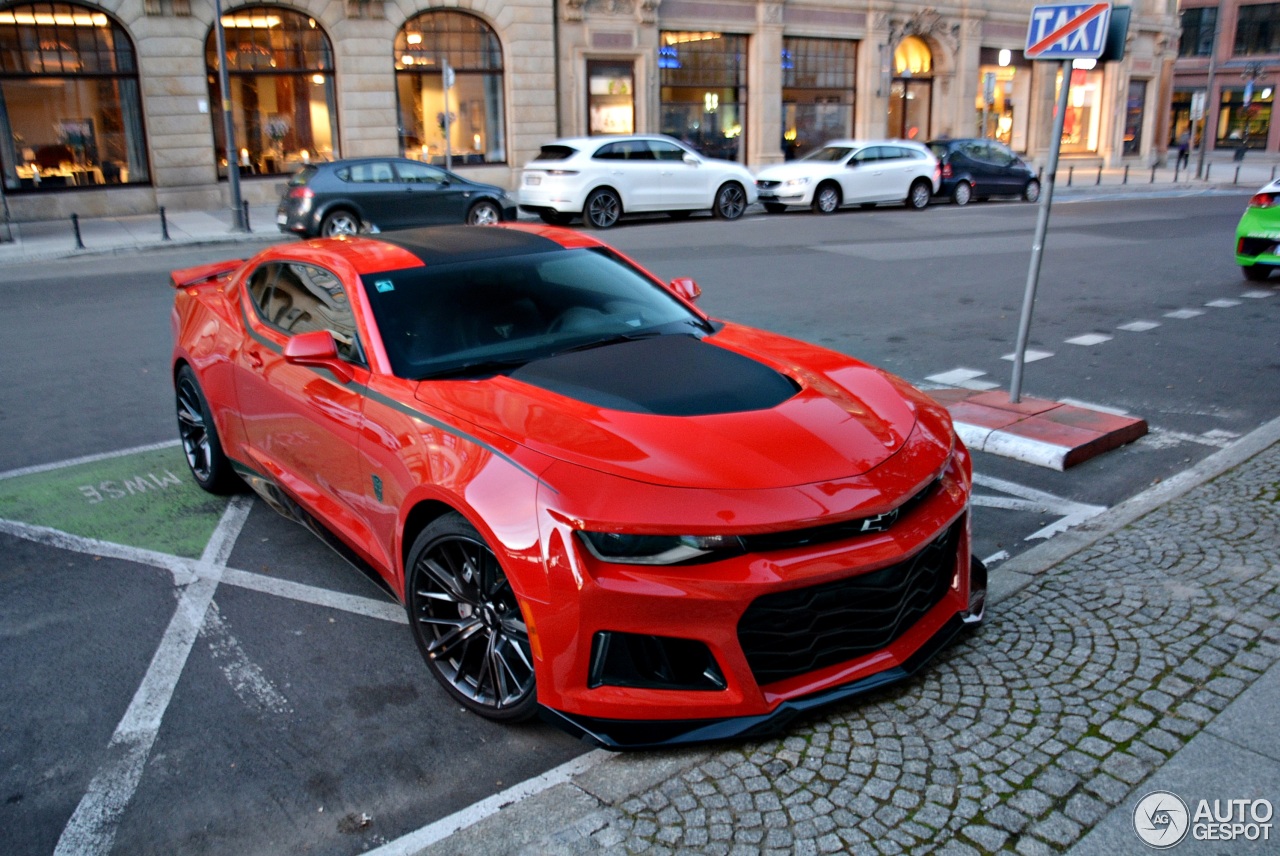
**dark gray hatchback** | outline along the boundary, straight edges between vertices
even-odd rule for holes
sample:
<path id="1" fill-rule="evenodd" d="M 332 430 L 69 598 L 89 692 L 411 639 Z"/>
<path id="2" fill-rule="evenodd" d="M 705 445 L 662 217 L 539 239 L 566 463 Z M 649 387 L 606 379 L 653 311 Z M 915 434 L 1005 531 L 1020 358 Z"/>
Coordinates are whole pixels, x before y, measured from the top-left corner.
<path id="1" fill-rule="evenodd" d="M 426 225 L 463 223 L 482 226 L 517 218 L 516 202 L 502 187 L 474 182 L 437 167 L 409 159 L 380 157 L 342 160 L 306 165 L 290 179 L 276 212 L 279 230 L 307 237 L 325 237 L 369 231 L 385 231 Z"/>
<path id="2" fill-rule="evenodd" d="M 981 201 L 994 196 L 1019 196 L 1029 202 L 1038 201 L 1041 187 L 1037 175 L 1017 154 L 1000 142 L 989 139 L 939 139 L 927 143 L 939 160 L 942 177 L 937 195 L 950 197 L 954 204 L 965 205 L 973 199 Z"/>

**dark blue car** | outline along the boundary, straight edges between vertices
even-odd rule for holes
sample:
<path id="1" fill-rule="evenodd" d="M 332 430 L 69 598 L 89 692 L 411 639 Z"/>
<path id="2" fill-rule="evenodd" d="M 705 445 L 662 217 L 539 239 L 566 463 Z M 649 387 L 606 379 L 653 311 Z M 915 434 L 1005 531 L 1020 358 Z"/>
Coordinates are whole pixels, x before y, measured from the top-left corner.
<path id="1" fill-rule="evenodd" d="M 957 205 L 964 205 L 974 199 L 982 201 L 994 196 L 1018 196 L 1030 202 L 1038 201 L 1040 194 L 1040 183 L 1034 171 L 1003 143 L 989 139 L 941 139 L 927 143 L 940 162 L 942 176 L 938 195 L 949 197 Z"/>

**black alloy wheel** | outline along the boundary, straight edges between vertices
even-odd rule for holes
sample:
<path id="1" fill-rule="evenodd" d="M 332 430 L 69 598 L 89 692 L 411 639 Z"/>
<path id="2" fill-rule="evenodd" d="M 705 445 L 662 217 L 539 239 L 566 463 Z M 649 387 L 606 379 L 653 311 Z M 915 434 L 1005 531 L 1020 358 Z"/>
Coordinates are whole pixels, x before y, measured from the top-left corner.
<path id="1" fill-rule="evenodd" d="M 745 191 L 741 185 L 735 182 L 726 182 L 717 192 L 713 212 L 716 217 L 725 220 L 735 220 L 741 217 L 745 211 L 747 206 Z"/>
<path id="2" fill-rule="evenodd" d="M 513 722 L 532 717 L 537 705 L 534 667 L 528 632 L 519 602 L 497 559 L 475 528 L 460 514 L 450 513 L 434 521 L 417 537 L 410 552 L 406 604 L 414 637 L 434 676 L 450 695 L 471 711 L 494 721 Z"/>
<path id="3" fill-rule="evenodd" d="M 240 482 L 221 446 L 210 410 L 193 371 L 189 366 L 183 365 L 175 377 L 176 411 L 180 441 L 191 472 L 198 485 L 206 491 L 216 494 L 226 494 L 234 492 L 240 487 Z"/>
<path id="4" fill-rule="evenodd" d="M 607 229 L 613 227 L 621 216 L 622 210 L 621 200 L 615 192 L 605 187 L 592 192 L 587 199 L 584 209 L 584 220 L 588 226 L 599 229 Z"/>

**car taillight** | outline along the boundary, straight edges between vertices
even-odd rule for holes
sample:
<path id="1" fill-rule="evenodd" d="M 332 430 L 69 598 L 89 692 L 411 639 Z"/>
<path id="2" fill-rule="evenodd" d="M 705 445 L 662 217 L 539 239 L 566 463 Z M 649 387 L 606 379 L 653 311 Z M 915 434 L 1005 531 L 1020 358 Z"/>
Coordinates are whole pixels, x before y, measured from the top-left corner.
<path id="1" fill-rule="evenodd" d="M 1269 193 L 1257 193 L 1249 200 L 1249 207 L 1254 208 L 1268 208 L 1273 207 L 1276 203 L 1276 199 L 1275 194 Z"/>
<path id="2" fill-rule="evenodd" d="M 314 197 L 314 192 L 310 189 L 304 186 L 300 186 L 292 189 L 288 192 L 288 197 L 294 199 L 310 199 Z"/>
<path id="3" fill-rule="evenodd" d="M 944 164 L 941 168 L 941 177 L 945 179 L 950 179 L 953 174 L 950 164 Z"/>

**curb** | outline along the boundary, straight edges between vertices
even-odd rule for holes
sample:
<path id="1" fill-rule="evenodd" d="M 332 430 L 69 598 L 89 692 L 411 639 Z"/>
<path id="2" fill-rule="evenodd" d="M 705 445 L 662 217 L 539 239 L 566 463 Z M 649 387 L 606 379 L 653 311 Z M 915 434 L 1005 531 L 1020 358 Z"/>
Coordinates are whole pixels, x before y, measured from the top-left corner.
<path id="1" fill-rule="evenodd" d="M 611 754 L 598 750 L 584 757 L 586 767 L 527 799 L 500 801 L 500 809 L 460 826 L 456 819 L 434 837 L 421 835 L 431 826 L 372 851 L 380 856 L 438 856 L 493 852 L 546 855 L 584 852 L 576 845 L 610 822 L 609 809 L 709 759 L 713 750 L 656 752 L 644 754 Z M 1280 440 L 1280 418 L 1276 418 L 1185 471 L 1126 500 L 1099 517 L 1003 563 L 991 574 L 990 606 L 1017 595 L 1039 575 L 1153 511 L 1251 459 Z"/>
<path id="2" fill-rule="evenodd" d="M 979 451 L 1061 471 L 1144 436 L 1149 430 L 1145 420 L 1064 403 L 1026 397 L 1016 404 L 1009 401 L 1008 394 L 997 390 L 979 391 L 956 388 L 930 391 L 930 395 L 949 409 L 957 432 L 971 451 Z"/>

